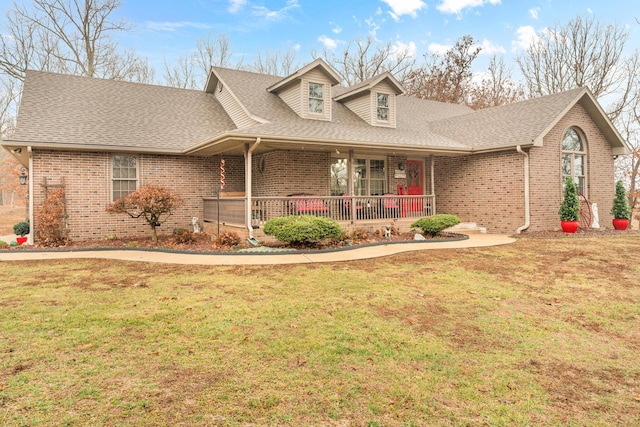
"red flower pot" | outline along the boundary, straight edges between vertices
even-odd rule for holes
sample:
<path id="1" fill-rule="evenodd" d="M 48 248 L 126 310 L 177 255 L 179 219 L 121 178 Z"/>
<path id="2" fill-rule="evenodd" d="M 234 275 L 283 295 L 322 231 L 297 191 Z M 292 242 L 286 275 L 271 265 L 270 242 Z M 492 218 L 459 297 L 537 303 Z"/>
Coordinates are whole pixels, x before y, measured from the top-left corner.
<path id="1" fill-rule="evenodd" d="M 565 233 L 574 233 L 578 230 L 579 222 L 577 221 L 561 221 L 561 225 L 562 229 Z"/>
<path id="2" fill-rule="evenodd" d="M 629 224 L 629 220 L 627 219 L 613 219 L 613 225 L 616 230 L 625 230 L 627 229 Z"/>
<path id="3" fill-rule="evenodd" d="M 27 240 L 29 238 L 25 237 L 17 237 L 16 240 L 18 244 L 19 245 L 20 245 L 24 244 Z"/>

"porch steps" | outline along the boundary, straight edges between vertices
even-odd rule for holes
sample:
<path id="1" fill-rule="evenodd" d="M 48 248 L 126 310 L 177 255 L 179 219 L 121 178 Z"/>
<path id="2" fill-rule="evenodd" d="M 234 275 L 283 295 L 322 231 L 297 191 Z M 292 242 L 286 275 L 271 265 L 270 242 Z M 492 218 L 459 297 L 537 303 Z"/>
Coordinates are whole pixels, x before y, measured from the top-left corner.
<path id="1" fill-rule="evenodd" d="M 479 227 L 476 223 L 468 222 L 463 222 L 445 230 L 446 231 L 450 231 L 455 233 L 472 234 L 486 234 L 487 231 L 485 227 Z"/>

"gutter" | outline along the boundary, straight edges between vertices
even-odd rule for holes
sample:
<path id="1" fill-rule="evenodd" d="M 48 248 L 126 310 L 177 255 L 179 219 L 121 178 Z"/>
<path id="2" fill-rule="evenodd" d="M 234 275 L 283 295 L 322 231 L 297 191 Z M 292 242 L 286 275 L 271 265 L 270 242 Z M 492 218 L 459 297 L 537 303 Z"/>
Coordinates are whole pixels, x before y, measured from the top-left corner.
<path id="1" fill-rule="evenodd" d="M 261 143 L 261 137 L 257 136 L 255 143 L 246 151 L 246 161 L 245 170 L 246 168 L 245 190 L 247 206 L 246 213 L 246 226 L 248 230 L 250 244 L 257 243 L 253 235 L 253 228 L 251 224 L 252 218 L 252 155 L 255 150 Z"/>
<path id="2" fill-rule="evenodd" d="M 520 145 L 516 146 L 516 151 L 524 157 L 524 177 L 525 209 L 525 224 L 519 227 L 516 232 L 519 234 L 530 226 L 530 188 L 529 165 L 529 154 L 522 150 Z"/>

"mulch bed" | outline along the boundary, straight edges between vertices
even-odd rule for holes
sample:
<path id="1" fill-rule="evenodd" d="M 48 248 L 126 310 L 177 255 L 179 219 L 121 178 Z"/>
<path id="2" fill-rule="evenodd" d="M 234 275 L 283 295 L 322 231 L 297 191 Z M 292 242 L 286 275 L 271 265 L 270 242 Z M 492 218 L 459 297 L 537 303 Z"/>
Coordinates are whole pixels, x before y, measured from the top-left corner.
<path id="1" fill-rule="evenodd" d="M 616 230 L 612 228 L 588 229 L 583 229 L 579 228 L 575 233 L 566 233 L 561 230 L 540 231 L 532 232 L 525 231 L 520 234 L 515 234 L 510 237 L 517 238 L 593 238 L 613 236 L 619 236 L 633 234 L 640 234 L 640 230 L 631 229 L 625 230 Z"/>

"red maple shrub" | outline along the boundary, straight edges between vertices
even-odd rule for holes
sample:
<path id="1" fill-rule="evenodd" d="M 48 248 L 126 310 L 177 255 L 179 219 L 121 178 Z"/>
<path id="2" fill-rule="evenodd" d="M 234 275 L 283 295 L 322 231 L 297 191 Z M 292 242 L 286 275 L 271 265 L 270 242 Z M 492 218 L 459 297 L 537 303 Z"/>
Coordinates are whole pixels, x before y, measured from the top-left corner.
<path id="1" fill-rule="evenodd" d="M 106 210 L 111 213 L 124 213 L 135 219 L 139 218 L 143 218 L 150 227 L 152 231 L 152 238 L 155 243 L 158 239 L 156 229 L 171 216 L 175 209 L 179 208 L 183 203 L 182 199 L 178 196 L 170 191 L 161 187 L 152 185 L 146 185 L 129 194 L 125 197 L 117 200 L 108 206 Z"/>

